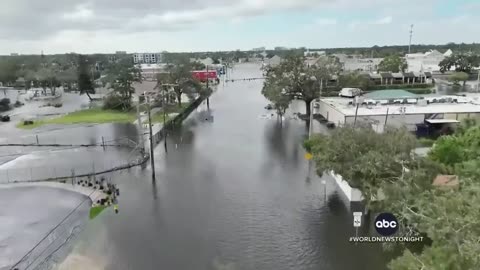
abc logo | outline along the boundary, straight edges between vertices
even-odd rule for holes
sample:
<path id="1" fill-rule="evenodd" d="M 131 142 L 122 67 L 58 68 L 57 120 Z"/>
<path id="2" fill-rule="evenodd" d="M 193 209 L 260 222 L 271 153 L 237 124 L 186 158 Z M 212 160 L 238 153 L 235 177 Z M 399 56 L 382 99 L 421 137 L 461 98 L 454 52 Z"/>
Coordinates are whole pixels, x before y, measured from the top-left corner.
<path id="1" fill-rule="evenodd" d="M 390 213 L 381 213 L 376 217 L 375 222 L 375 228 L 378 233 L 383 236 L 389 236 L 395 234 L 398 230 L 398 226 L 399 228 L 398 222 L 394 215 Z"/>

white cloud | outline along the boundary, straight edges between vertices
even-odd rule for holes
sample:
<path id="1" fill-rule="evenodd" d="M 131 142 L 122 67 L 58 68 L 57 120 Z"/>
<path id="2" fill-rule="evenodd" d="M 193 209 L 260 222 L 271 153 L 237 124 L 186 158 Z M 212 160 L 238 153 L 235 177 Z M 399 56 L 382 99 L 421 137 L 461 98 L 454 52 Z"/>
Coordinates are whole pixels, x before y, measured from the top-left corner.
<path id="1" fill-rule="evenodd" d="M 381 18 L 372 22 L 372 24 L 380 25 L 391 24 L 393 20 L 392 16 L 388 16 Z"/>

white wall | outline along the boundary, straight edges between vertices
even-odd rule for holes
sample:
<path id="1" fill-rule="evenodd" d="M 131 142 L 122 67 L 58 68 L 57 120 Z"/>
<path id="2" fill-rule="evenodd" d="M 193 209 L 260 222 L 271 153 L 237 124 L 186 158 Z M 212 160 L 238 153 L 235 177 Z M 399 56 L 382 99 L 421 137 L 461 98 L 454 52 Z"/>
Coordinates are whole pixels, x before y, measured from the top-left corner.
<path id="1" fill-rule="evenodd" d="M 336 182 L 338 186 L 347 199 L 351 202 L 359 202 L 363 200 L 364 198 L 360 190 L 355 188 L 350 187 L 350 186 L 347 181 L 344 180 L 341 175 L 336 174 L 332 171 L 330 171 L 329 174 Z"/>
<path id="2" fill-rule="evenodd" d="M 401 127 L 405 126 L 412 131 L 416 130 L 416 123 L 423 123 L 425 116 L 422 114 L 418 114 L 416 115 L 389 115 L 387 121 L 387 126 L 394 127 Z M 364 122 L 373 123 L 383 125 L 385 122 L 386 115 L 379 115 L 375 116 L 357 116 L 357 123 Z M 354 122 L 354 116 L 348 116 L 346 119 L 346 123 L 353 124 Z"/>
<path id="3" fill-rule="evenodd" d="M 329 121 L 335 123 L 336 126 L 340 126 L 344 124 L 345 120 L 345 115 L 334 108 L 330 105 L 326 103 L 322 102 L 320 102 L 320 104 L 319 113 L 323 116 Z"/>

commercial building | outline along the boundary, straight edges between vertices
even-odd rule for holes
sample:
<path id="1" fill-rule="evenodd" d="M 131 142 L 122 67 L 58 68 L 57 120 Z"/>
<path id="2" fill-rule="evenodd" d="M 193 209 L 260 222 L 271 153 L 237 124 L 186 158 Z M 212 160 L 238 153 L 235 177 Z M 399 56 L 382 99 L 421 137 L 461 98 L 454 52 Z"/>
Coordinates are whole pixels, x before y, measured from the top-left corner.
<path id="1" fill-rule="evenodd" d="M 431 96 L 423 97 L 401 90 L 385 90 L 383 91 L 377 91 L 363 97 L 357 103 L 354 99 L 342 98 L 328 98 L 320 99 L 318 113 L 337 126 L 341 126 L 347 124 L 353 124 L 353 122 L 370 124 L 376 130 L 380 132 L 384 130 L 385 126 L 400 127 L 404 126 L 413 131 L 417 131 L 417 125 L 429 122 L 437 124 L 448 123 L 456 123 L 466 118 L 480 118 L 480 97 L 444 96 Z"/>
<path id="2" fill-rule="evenodd" d="M 161 63 L 163 60 L 163 55 L 160 53 L 134 53 L 133 56 L 133 61 L 135 64 L 139 64 L 148 63 L 146 64 Z"/>
<path id="3" fill-rule="evenodd" d="M 143 79 L 143 80 L 147 80 L 153 81 L 151 80 L 156 80 L 157 74 L 161 73 L 166 72 L 167 64 L 140 64 L 136 66 L 141 69 L 141 75 Z"/>

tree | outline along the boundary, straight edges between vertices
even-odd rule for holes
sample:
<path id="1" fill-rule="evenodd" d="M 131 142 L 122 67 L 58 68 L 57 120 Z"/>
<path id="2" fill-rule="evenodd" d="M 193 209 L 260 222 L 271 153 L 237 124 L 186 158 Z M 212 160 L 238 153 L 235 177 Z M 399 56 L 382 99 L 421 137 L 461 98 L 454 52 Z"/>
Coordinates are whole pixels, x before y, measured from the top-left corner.
<path id="1" fill-rule="evenodd" d="M 277 112 L 277 114 L 282 120 L 282 117 L 285 113 L 288 108 L 291 101 L 291 97 L 287 94 L 281 84 L 278 84 L 276 80 L 272 80 L 265 83 L 261 93 L 269 100 L 273 103 L 273 105 Z"/>
<path id="2" fill-rule="evenodd" d="M 20 67 L 19 66 L 13 59 L 9 59 L 7 60 L 2 59 L 1 61 L 0 59 L 0 82 L 4 85 L 8 85 L 12 84 L 16 81 L 17 77 L 17 73 Z"/>
<path id="3" fill-rule="evenodd" d="M 337 75 L 340 70 L 340 64 L 336 58 L 326 57 L 319 59 L 315 65 L 309 66 L 305 64 L 303 55 L 291 54 L 284 59 L 278 66 L 268 68 L 266 72 L 266 78 L 264 83 L 264 87 L 277 87 L 287 95 L 291 100 L 295 97 L 302 99 L 306 104 L 306 114 L 309 115 L 311 111 L 310 105 L 312 101 L 320 96 L 321 87 L 326 85 L 333 75 Z M 266 94 L 271 92 L 267 90 L 263 92 Z M 269 96 L 267 98 L 277 96 L 275 95 Z M 275 103 L 278 100 L 270 100 Z"/>
<path id="4" fill-rule="evenodd" d="M 454 83 L 455 84 L 459 84 L 460 80 L 461 81 L 463 82 L 463 86 L 465 86 L 467 79 L 468 81 L 469 75 L 467 73 L 463 72 L 455 72 L 451 74 L 448 79 Z"/>
<path id="5" fill-rule="evenodd" d="M 182 95 L 185 94 L 189 95 L 191 99 L 195 93 L 199 93 L 199 91 L 202 87 L 199 81 L 194 78 L 191 72 L 192 66 L 188 63 L 184 63 L 171 67 L 168 73 L 161 73 L 157 75 L 157 84 L 156 88 L 166 90 L 164 89 L 172 88 L 176 96 L 177 102 L 179 107 L 181 107 L 182 101 Z"/>
<path id="6" fill-rule="evenodd" d="M 79 78 L 78 79 L 77 71 L 75 68 L 71 67 L 71 68 L 60 71 L 57 75 L 57 78 L 62 85 L 68 90 L 72 90 L 73 84 L 77 82 Z"/>
<path id="7" fill-rule="evenodd" d="M 306 142 L 305 147 L 313 154 L 319 173 L 332 170 L 341 175 L 354 187 L 359 188 L 363 193 L 369 209 L 392 212 L 399 220 L 401 235 L 423 235 L 431 244 L 415 246 L 415 251 L 410 250 L 411 246 L 403 245 L 403 254 L 389 263 L 389 269 L 394 270 L 426 269 L 447 270 L 480 269 L 479 251 L 480 227 L 477 222 L 480 217 L 480 168 L 480 158 L 479 154 L 480 127 L 474 126 L 465 131 L 438 141 L 434 146 L 429 158 L 423 158 L 410 154 L 416 140 L 404 130 L 390 130 L 383 134 L 378 134 L 370 129 L 346 127 L 337 129 L 330 136 L 319 135 Z M 439 174 L 456 174 L 460 179 L 460 189 L 442 189 L 432 186 L 432 181 Z M 370 199 L 378 194 L 380 188 L 385 196 L 383 200 L 371 202 Z M 459 151 L 452 151 L 455 146 Z"/>
<path id="8" fill-rule="evenodd" d="M 360 189 L 365 196 L 367 205 L 371 204 L 371 198 L 376 197 L 380 188 L 386 184 L 397 181 L 402 174 L 403 164 L 408 162 L 412 159 L 410 154 L 415 145 L 415 138 L 406 130 L 388 130 L 383 134 L 379 134 L 368 127 L 364 127 L 356 128 L 349 126 L 335 129 L 331 135 L 319 135 L 314 137 L 306 143 L 306 147 L 313 155 L 320 176 L 325 172 L 333 171 L 338 174 L 342 175 L 351 186 Z"/>
<path id="9" fill-rule="evenodd" d="M 407 69 L 408 65 L 405 59 L 397 55 L 391 55 L 386 57 L 382 60 L 378 66 L 378 71 L 391 72 L 395 73 L 399 72 L 403 72 Z"/>
<path id="10" fill-rule="evenodd" d="M 132 84 L 135 82 L 141 82 L 141 71 L 136 67 L 127 59 L 123 60 L 125 61 L 120 61 L 109 66 L 105 80 L 110 85 L 110 89 L 112 89 L 115 91 L 110 95 L 115 96 L 111 98 L 119 101 L 120 105 L 118 106 L 113 106 L 116 108 L 120 108 L 123 110 L 127 110 L 131 108 L 131 102 L 132 94 L 136 91 Z"/>
<path id="11" fill-rule="evenodd" d="M 339 83 L 340 87 L 345 88 L 349 88 L 351 87 L 356 88 L 360 88 L 364 90 L 367 90 L 370 86 L 370 82 L 369 78 L 365 75 L 357 72 L 352 72 L 354 73 L 349 73 L 343 74 L 339 76 Z"/>
<path id="12" fill-rule="evenodd" d="M 192 61 L 190 65 L 191 65 L 191 69 L 194 70 L 202 70 L 206 69 L 205 63 L 204 65 L 203 63 L 196 61 Z"/>
<path id="13" fill-rule="evenodd" d="M 90 100 L 91 102 L 92 100 L 90 94 L 95 94 L 95 90 L 93 82 L 90 73 L 90 68 L 88 60 L 84 55 L 78 55 L 77 70 L 77 79 L 78 89 L 80 93 L 80 95 L 85 94 L 87 95 Z"/>
<path id="14" fill-rule="evenodd" d="M 462 72 L 469 73 L 476 67 L 480 66 L 480 55 L 472 54 L 452 54 L 452 55 L 442 60 L 439 64 L 441 73 L 448 71 L 450 71 L 453 66 L 457 72 Z"/>

